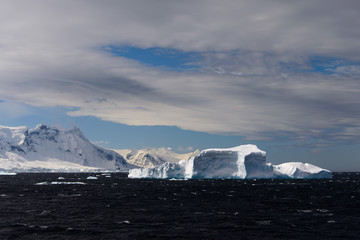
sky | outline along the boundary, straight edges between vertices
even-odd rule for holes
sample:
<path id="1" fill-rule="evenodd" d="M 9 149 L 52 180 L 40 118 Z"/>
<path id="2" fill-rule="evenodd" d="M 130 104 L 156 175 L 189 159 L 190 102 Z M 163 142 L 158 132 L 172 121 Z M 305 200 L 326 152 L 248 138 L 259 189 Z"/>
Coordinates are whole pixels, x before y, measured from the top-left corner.
<path id="1" fill-rule="evenodd" d="M 90 140 L 101 146 L 114 149 L 156 147 L 169 147 L 179 152 L 216 147 L 231 147 L 251 142 L 267 152 L 268 161 L 274 163 L 293 161 L 308 162 L 335 171 L 360 171 L 360 30 L 360 2 L 356 0 L 283 1 L 279 0 L 248 1 L 222 0 L 174 1 L 156 0 L 54 1 L 50 0 L 12 1 L 2 0 L 0 7 L 0 125 L 13 126 L 25 125 L 31 128 L 40 123 L 68 128 L 77 125 Z"/>

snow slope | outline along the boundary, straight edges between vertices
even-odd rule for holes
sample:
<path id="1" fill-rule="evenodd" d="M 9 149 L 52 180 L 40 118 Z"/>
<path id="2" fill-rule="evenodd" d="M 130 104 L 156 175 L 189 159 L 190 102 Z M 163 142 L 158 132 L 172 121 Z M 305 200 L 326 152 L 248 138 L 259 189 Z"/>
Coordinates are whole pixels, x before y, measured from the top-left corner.
<path id="1" fill-rule="evenodd" d="M 92 144 L 77 127 L 67 130 L 61 130 L 55 127 L 51 127 L 41 124 L 34 129 L 29 130 L 25 127 L 10 127 L 0 126 L 0 170 L 9 172 L 10 171 L 20 172 L 33 171 L 89 171 L 100 170 L 127 171 L 135 166 L 128 164 L 122 156 L 111 150 L 107 150 Z"/>
<path id="2" fill-rule="evenodd" d="M 165 162 L 178 163 L 180 160 L 187 159 L 198 154 L 199 152 L 198 150 L 188 153 L 184 154 L 180 154 L 176 153 L 169 148 L 144 148 L 146 149 L 136 150 L 137 149 L 131 150 L 124 149 L 122 150 L 113 150 L 118 153 L 124 157 L 126 161 L 134 165 L 144 168 L 150 168 L 158 166 L 165 163 Z"/>
<path id="3" fill-rule="evenodd" d="M 129 173 L 129 178 L 196 178 L 200 179 L 205 178 L 234 178 L 238 179 L 255 178 L 331 178 L 331 172 L 313 165 L 305 163 L 293 162 L 277 165 L 266 164 L 266 152 L 259 149 L 254 145 L 249 144 L 227 149 L 209 149 L 201 151 L 199 154 L 187 160 L 183 160 L 178 163 L 165 163 L 155 168 L 143 169 L 132 169 Z"/>

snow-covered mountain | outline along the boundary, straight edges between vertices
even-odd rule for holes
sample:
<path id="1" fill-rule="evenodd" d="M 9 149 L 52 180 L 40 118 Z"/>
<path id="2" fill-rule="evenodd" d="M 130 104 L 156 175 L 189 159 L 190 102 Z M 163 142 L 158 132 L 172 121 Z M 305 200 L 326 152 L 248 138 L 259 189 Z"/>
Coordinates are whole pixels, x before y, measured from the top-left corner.
<path id="1" fill-rule="evenodd" d="M 184 159 L 188 159 L 196 155 L 201 151 L 197 150 L 193 152 L 182 154 L 176 153 L 169 148 L 144 148 L 146 149 L 136 150 L 137 149 L 130 150 L 126 149 L 120 150 L 114 150 L 125 158 L 127 162 L 140 167 L 145 168 L 149 168 L 158 166 L 166 162 L 176 163 Z"/>
<path id="2" fill-rule="evenodd" d="M 124 158 L 116 152 L 96 146 L 89 141 L 77 127 L 67 130 L 62 130 L 55 127 L 51 127 L 41 124 L 34 129 L 28 130 L 27 127 L 10 127 L 0 126 L 0 171 L 13 171 L 17 172 L 32 171 L 89 171 L 100 170 L 127 171 L 135 166 L 126 162 Z"/>

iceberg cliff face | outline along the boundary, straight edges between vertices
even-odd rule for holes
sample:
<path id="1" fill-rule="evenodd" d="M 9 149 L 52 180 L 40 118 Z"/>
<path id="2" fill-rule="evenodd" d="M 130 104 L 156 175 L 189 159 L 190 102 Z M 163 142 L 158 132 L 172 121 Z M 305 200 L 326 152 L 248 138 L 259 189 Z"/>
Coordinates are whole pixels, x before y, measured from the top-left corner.
<path id="1" fill-rule="evenodd" d="M 160 178 L 164 179 L 169 178 L 185 178 L 185 170 L 183 166 L 180 164 L 167 162 L 157 167 L 151 168 L 143 168 L 133 169 L 129 171 L 129 175 L 127 175 L 131 178 Z"/>
<path id="2" fill-rule="evenodd" d="M 266 157 L 266 153 L 258 148 L 254 145 L 243 145 L 234 148 L 224 149 L 208 149 L 203 151 L 193 159 L 193 168 L 192 178 L 247 178 L 264 177 L 264 174 L 267 174 Z"/>
<path id="3" fill-rule="evenodd" d="M 129 171 L 129 178 L 191 178 L 195 179 L 210 178 L 232 178 L 236 179 L 259 178 L 331 178 L 331 172 L 320 168 L 310 164 L 294 162 L 277 165 L 266 164 L 266 152 L 259 149 L 254 145 L 242 145 L 237 147 L 225 149 L 209 149 L 201 151 L 198 155 L 187 160 L 183 160 L 178 163 L 166 163 L 155 168 L 143 169 L 134 169 Z"/>

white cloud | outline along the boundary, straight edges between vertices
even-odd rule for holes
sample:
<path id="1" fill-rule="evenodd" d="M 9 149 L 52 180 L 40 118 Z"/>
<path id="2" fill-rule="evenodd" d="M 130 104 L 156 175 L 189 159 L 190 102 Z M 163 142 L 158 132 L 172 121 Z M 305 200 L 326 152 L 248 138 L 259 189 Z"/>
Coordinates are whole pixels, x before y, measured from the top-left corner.
<path id="1" fill-rule="evenodd" d="M 97 145 L 102 145 L 102 146 L 110 144 L 110 142 L 108 141 L 91 141 L 92 144 Z"/>
<path id="2" fill-rule="evenodd" d="M 286 67 L 307 69 L 309 56 L 318 55 L 350 59 L 355 62 L 359 60 L 360 46 L 357 16 L 359 8 L 358 1 L 339 2 L 335 1 L 299 1 L 295 2 L 273 1 L 181 1 L 175 3 L 168 1 L 24 1 L 1 1 L 0 6 L 0 51 L 0 99 L 40 106 L 59 106 L 78 107 L 78 111 L 70 112 L 71 116 L 91 115 L 106 120 L 133 125 L 169 125 L 199 131 L 243 135 L 252 138 L 265 138 L 273 133 L 300 136 L 327 137 L 325 130 L 343 125 L 346 138 L 358 139 L 358 135 L 351 135 L 347 129 L 359 127 L 360 103 L 358 78 L 353 73 L 358 71 L 358 65 L 340 67 L 346 76 L 326 75 L 287 70 Z M 112 56 L 100 48 L 109 45 L 132 45 L 140 47 L 169 47 L 186 51 L 196 51 L 204 55 L 199 72 L 180 72 L 162 71 L 145 66 L 131 60 Z"/>

